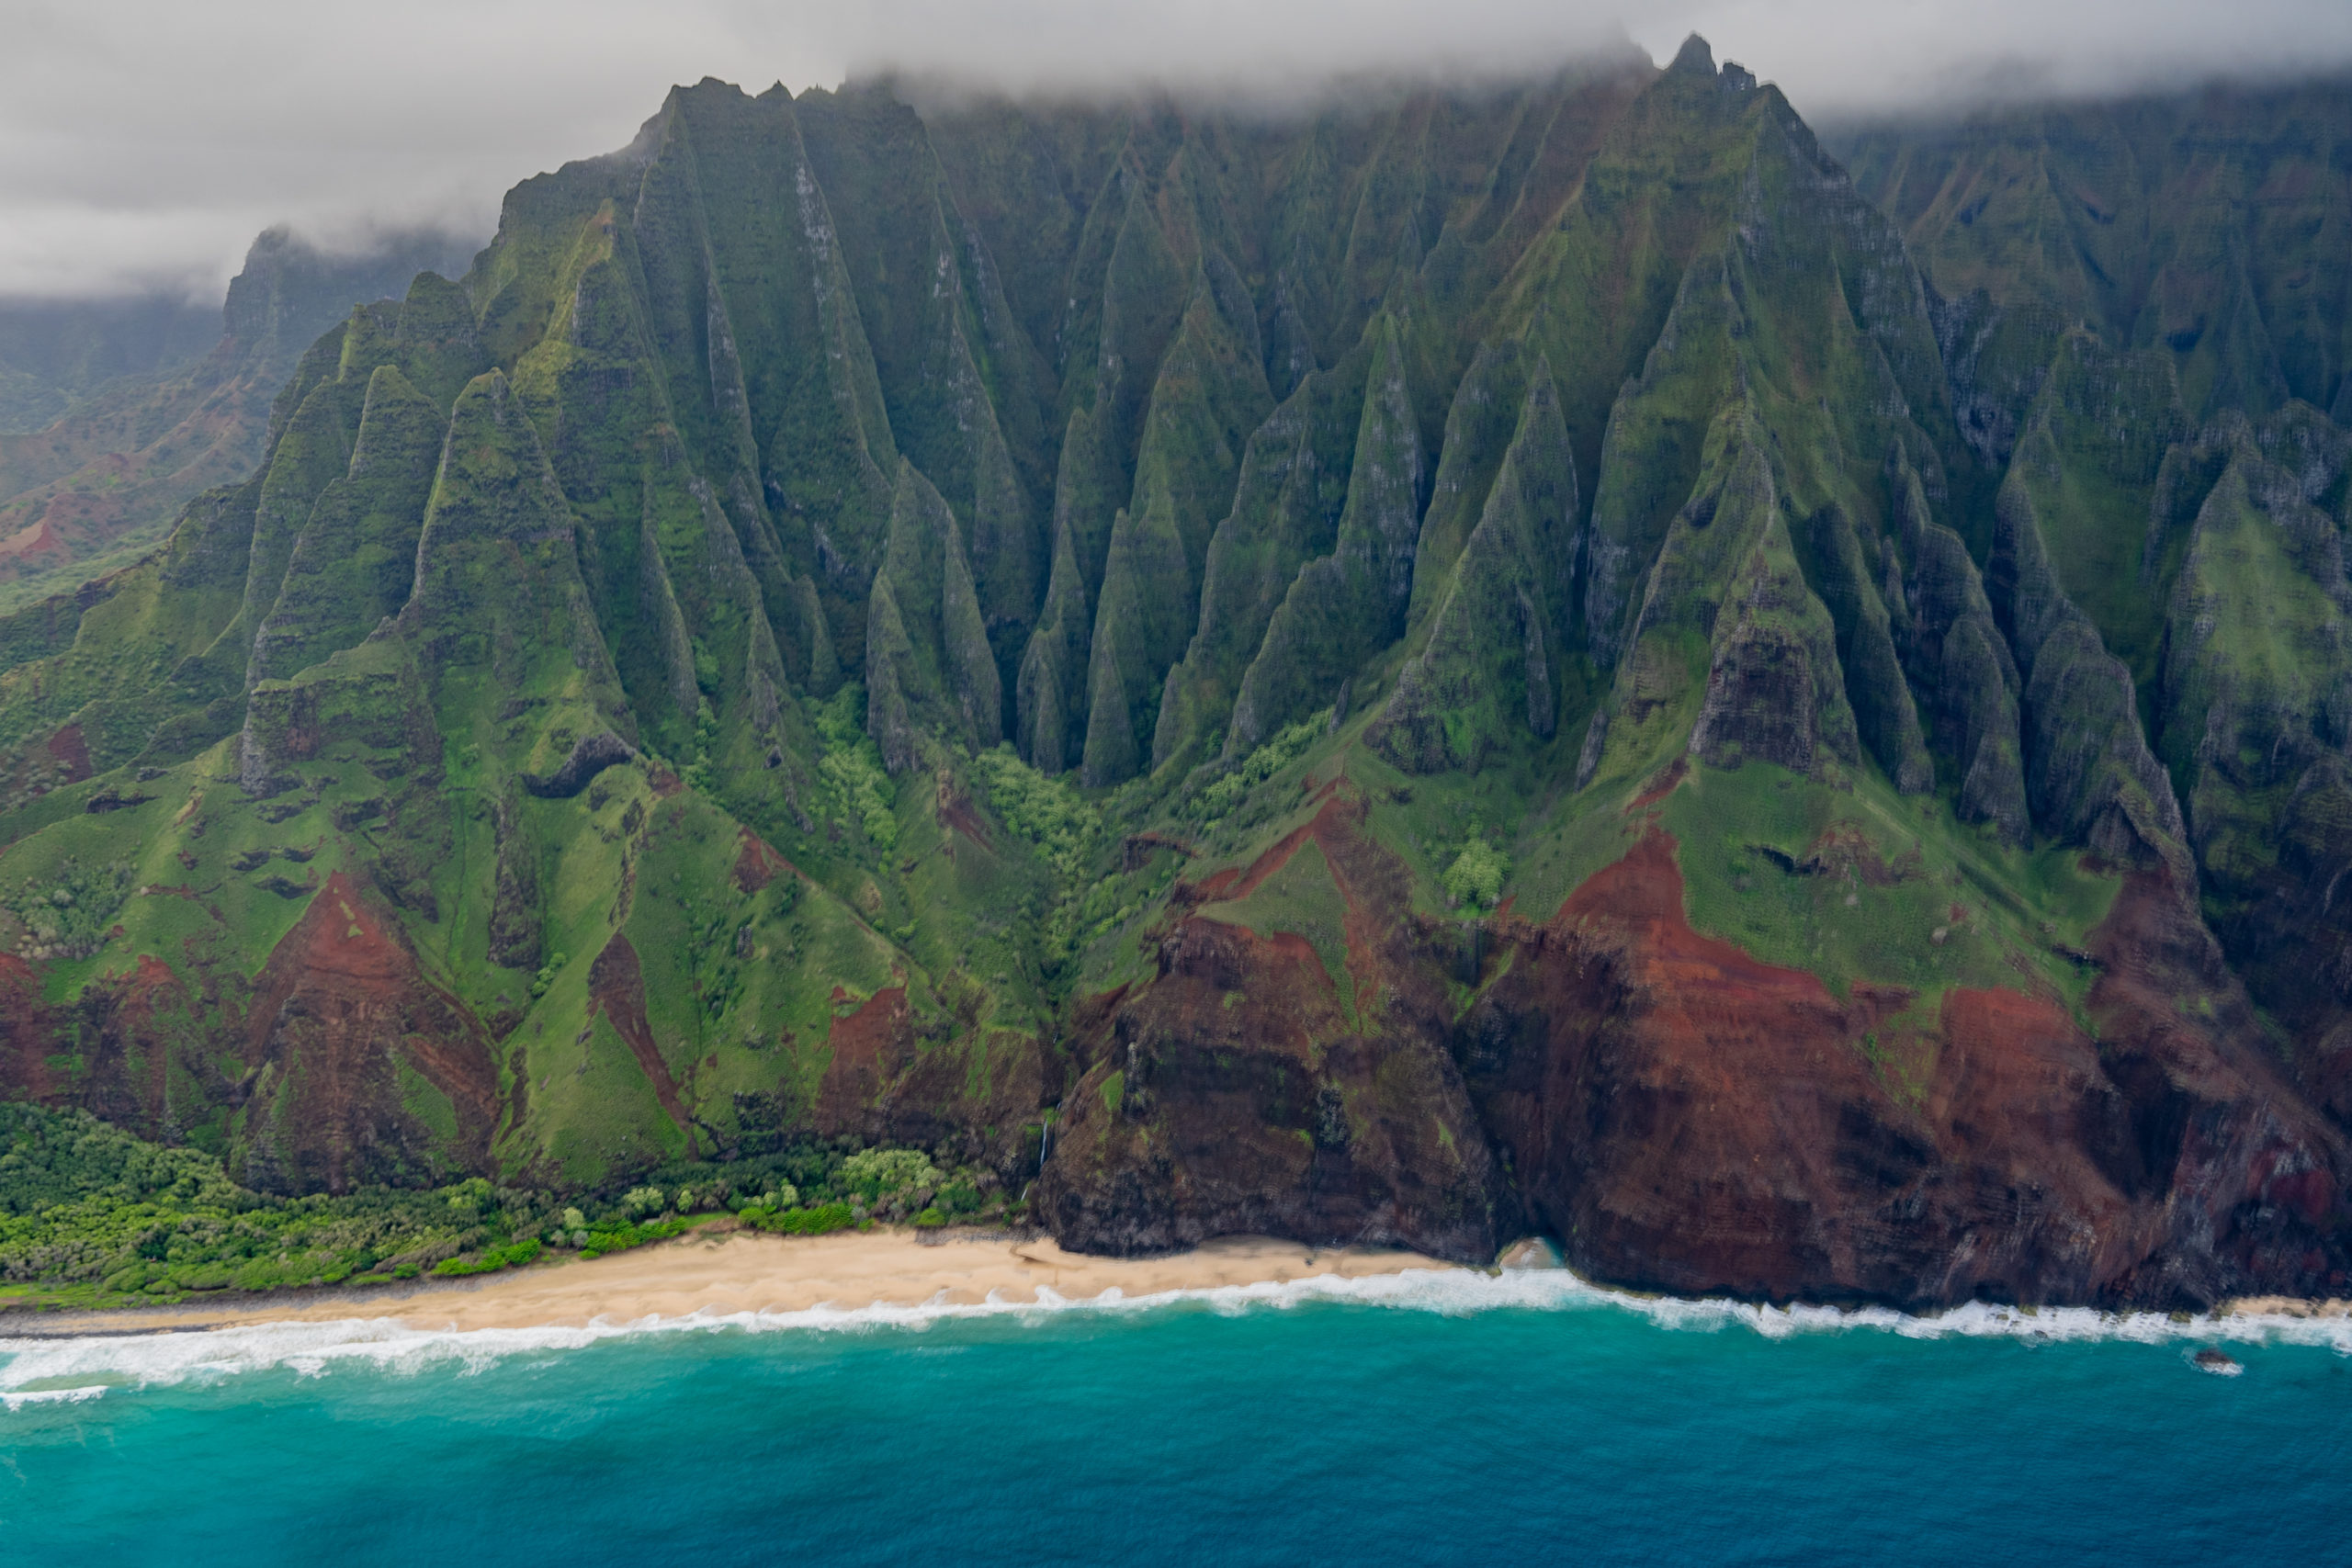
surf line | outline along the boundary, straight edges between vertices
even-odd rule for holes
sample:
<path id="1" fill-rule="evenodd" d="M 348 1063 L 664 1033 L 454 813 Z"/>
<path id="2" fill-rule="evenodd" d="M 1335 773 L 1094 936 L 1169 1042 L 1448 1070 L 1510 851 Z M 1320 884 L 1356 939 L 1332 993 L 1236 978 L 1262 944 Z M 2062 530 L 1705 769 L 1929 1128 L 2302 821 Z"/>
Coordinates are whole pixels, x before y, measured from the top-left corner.
<path id="1" fill-rule="evenodd" d="M 1204 1308 L 1227 1316 L 1331 1303 L 1463 1315 L 1496 1311 L 1615 1310 L 1634 1313 L 1666 1331 L 1712 1331 L 1739 1326 L 1770 1339 L 1821 1333 L 1883 1332 L 1907 1338 L 1967 1337 L 2180 1346 L 2220 1342 L 2306 1344 L 2352 1357 L 2352 1319 L 2276 1313 L 2213 1314 L 2112 1314 L 2087 1308 L 2030 1309 L 1973 1303 L 1928 1317 L 1877 1307 L 1769 1306 L 1718 1298 L 1647 1297 L 1594 1285 L 1567 1270 L 1445 1269 L 1350 1278 L 1328 1274 L 1288 1281 L 1171 1290 L 1131 1297 L 1114 1287 L 1093 1297 L 1069 1298 L 1040 1286 L 1032 1301 L 1009 1301 L 998 1291 L 981 1302 L 817 1306 L 791 1311 L 649 1314 L 621 1323 L 602 1316 L 577 1326 L 430 1330 L 386 1318 L 266 1324 L 218 1329 L 0 1341 L 0 1407 L 8 1411 L 284 1367 L 308 1378 L 346 1363 L 414 1371 L 447 1362 L 475 1373 L 516 1354 L 578 1348 L 631 1337 L 731 1329 L 744 1332 L 922 1330 L 942 1323 L 1009 1316 Z"/>

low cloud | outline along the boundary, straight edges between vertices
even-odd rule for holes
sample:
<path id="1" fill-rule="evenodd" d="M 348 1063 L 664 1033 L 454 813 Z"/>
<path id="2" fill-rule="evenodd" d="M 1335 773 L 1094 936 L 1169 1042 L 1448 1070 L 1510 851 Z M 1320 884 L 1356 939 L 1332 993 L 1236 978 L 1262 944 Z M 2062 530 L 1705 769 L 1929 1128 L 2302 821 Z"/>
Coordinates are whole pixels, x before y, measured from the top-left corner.
<path id="1" fill-rule="evenodd" d="M 2109 93 L 2219 73 L 2247 75 L 2340 69 L 2352 62 L 2352 7 L 2338 0 L 2246 0 L 2228 8 L 2180 0 L 1628 0 L 1623 5 L 1557 0 L 411 0 L 401 6 L 351 7 L 274 0 L 0 0 L 0 294 L 96 294 L 156 287 L 216 294 L 256 231 L 284 221 L 327 245 L 356 243 L 374 228 L 432 223 L 486 238 L 503 190 L 531 174 L 627 141 L 672 83 L 714 74 L 756 89 L 779 79 L 796 90 L 889 67 L 1023 90 L 1109 90 L 1147 84 L 1262 96 L 1332 75 L 1396 70 L 1474 74 L 1522 70 L 1627 40 L 1663 61 L 1692 29 L 1782 89 L 1817 120 L 1943 108 L 1987 97 Z"/>

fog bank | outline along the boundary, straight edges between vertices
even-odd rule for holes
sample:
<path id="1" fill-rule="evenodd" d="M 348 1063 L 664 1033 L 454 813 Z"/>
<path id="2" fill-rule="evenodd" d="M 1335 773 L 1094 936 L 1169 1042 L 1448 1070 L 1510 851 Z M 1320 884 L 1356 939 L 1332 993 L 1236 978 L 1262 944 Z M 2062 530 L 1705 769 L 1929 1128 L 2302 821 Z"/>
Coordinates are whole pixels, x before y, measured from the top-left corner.
<path id="1" fill-rule="evenodd" d="M 1925 0 L 415 0 L 398 7 L 334 7 L 280 0 L 213 0 L 201 7 L 153 0 L 0 0 L 0 294 L 96 295 L 154 287 L 216 295 L 257 230 L 286 221 L 323 245 L 354 244 L 377 227 L 426 224 L 487 234 L 503 190 L 527 175 L 628 141 L 670 84 L 715 74 L 755 89 L 779 80 L 797 90 L 887 68 L 955 76 L 1013 91 L 1120 90 L 1144 85 L 1277 96 L 1331 75 L 1374 72 L 1519 73 L 1592 50 L 1637 46 L 1662 62 L 1691 30 L 1787 92 L 1803 113 L 1825 120 L 1942 107 L 1984 96 L 2107 94 L 2219 73 L 2254 75 L 2340 68 L 2352 62 L 2352 7 L 2338 0 L 2245 0 L 2227 9 L 2184 0 L 1978 0 L 1962 6 Z"/>

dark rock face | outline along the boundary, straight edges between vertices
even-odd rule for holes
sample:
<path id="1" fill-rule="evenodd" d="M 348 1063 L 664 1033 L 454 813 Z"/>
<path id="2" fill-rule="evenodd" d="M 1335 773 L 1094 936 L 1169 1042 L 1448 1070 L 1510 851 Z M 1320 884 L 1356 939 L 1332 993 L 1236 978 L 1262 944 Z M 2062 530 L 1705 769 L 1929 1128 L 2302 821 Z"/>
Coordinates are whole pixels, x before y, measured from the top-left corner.
<path id="1" fill-rule="evenodd" d="M 579 738 L 559 768 L 547 776 L 526 776 L 523 782 L 529 794 L 541 798 L 565 799 L 579 795 L 600 772 L 628 761 L 636 755 L 634 748 L 607 729 Z"/>
<path id="2" fill-rule="evenodd" d="M 2169 779 L 2152 753 L 2141 728 L 2130 671 L 2107 649 L 2094 625 L 2061 589 L 2048 558 L 2041 523 L 2024 486 L 2013 479 L 2001 494 L 1986 583 L 2024 679 L 2027 796 L 2035 820 L 2063 838 L 2085 842 L 2119 860 L 2160 856 L 2180 845 L 2186 831 Z"/>
<path id="3" fill-rule="evenodd" d="M 1769 539 L 1756 553 L 1721 615 L 1703 701 L 1689 743 L 1691 753 L 1715 766 L 1736 766 L 1747 758 L 1772 762 L 1808 774 L 1827 756 L 1858 761 L 1853 717 L 1844 700 L 1838 660 L 1820 605 L 1806 593 L 1783 539 Z"/>
<path id="4" fill-rule="evenodd" d="M 1520 1173 L 1532 1212 L 1566 1241 L 1572 1262 L 1603 1277 L 1678 1292 L 1881 1300 L 1922 1308 L 1978 1297 L 2154 1306 L 2206 1304 L 2266 1279 L 2324 1293 L 2352 1261 L 2342 1189 L 2352 1150 L 2288 1098 L 2240 1033 L 2182 1026 L 2170 1006 L 2154 1006 L 2182 966 L 2212 968 L 2213 955 L 2187 936 L 2196 923 L 2156 873 L 2136 879 L 2099 935 L 2107 972 L 2092 998 L 2104 1049 L 2052 1003 L 2009 991 L 1952 990 L 1933 1027 L 1891 1050 L 1920 1049 L 1934 1064 L 1918 1099 L 1892 1097 L 1853 1043 L 1887 1028 L 1906 995 L 1860 989 L 1841 1002 L 1807 974 L 1768 967 L 1688 928 L 1671 840 L 1654 831 L 1632 855 L 1588 883 L 1547 928 L 1524 933 L 1520 963 L 1464 1021 L 1461 1048 L 1471 1090 Z"/>
<path id="5" fill-rule="evenodd" d="M 1158 980 L 1107 1005 L 1036 1198 L 1065 1243 L 1120 1254 L 1177 1247 L 1223 1232 L 1262 1229 L 1315 1242 L 1376 1238 L 1471 1261 L 1489 1256 L 1499 1228 L 1526 1222 L 1563 1236 L 1573 1264 L 1603 1279 L 1684 1292 L 1883 1301 L 1922 1309 L 1977 1297 L 2157 1307 L 2200 1305 L 2259 1286 L 2324 1293 L 2345 1280 L 2352 1224 L 2340 1195 L 2352 1151 L 2290 1097 L 2248 1040 L 2244 1003 L 2211 1027 L 2185 1025 L 2162 998 L 2193 979 L 2227 986 L 2215 952 L 2158 872 L 2139 874 L 2098 936 L 2105 974 L 2092 998 L 2104 1050 L 2052 1001 L 2004 990 L 1952 990 L 1930 1024 L 1896 1027 L 1907 993 L 1861 988 L 1841 1001 L 1808 974 L 1763 964 L 1687 924 L 1672 840 L 1653 829 L 1630 856 L 1591 879 L 1548 925 L 1503 927 L 1504 974 L 1456 1026 L 1414 1010 L 1449 966 L 1436 941 L 1351 956 L 1395 988 L 1385 1031 L 1351 1033 L 1313 949 L 1194 913 L 1165 939 Z M 1215 894 L 1246 893 L 1308 840 L 1361 874 L 1370 859 L 1336 801 L 1302 834 Z M 1857 1043 L 1884 1032 L 1888 1051 L 1932 1064 L 1916 1095 L 1894 1095 Z"/>
<path id="6" fill-rule="evenodd" d="M 1238 877 L 1194 890 L 1203 910 L 1180 919 L 1161 942 L 1159 978 L 1135 995 L 1112 998 L 1082 1045 L 1091 1063 L 1069 1095 L 1034 1201 L 1066 1246 L 1124 1255 L 1172 1249 L 1236 1231 L 1285 1235 L 1317 1244 L 1394 1244 L 1464 1260 L 1491 1258 L 1518 1217 L 1443 1039 L 1442 975 L 1418 954 L 1412 927 L 1391 923 L 1402 869 L 1361 834 L 1362 805 L 1333 795 L 1311 820 Z M 1313 945 L 1291 932 L 1268 937 L 1221 917 L 1311 846 L 1328 865 L 1349 911 L 1344 964 L 1350 1000 Z"/>
<path id="7" fill-rule="evenodd" d="M 1928 718 L 1935 748 L 1951 759 L 1962 780 L 1959 812 L 1963 820 L 1993 823 L 2013 842 L 2023 842 L 2030 828 L 2024 781 L 2019 712 L 2021 684 L 2014 659 L 1992 613 L 1978 570 L 1956 532 L 1933 521 L 1920 481 L 1906 461 L 1898 461 L 1893 482 L 1905 563 L 1888 559 L 1890 625 Z"/>
<path id="8" fill-rule="evenodd" d="M 2299 1029 L 2290 1067 L 2310 1096 L 2345 1131 L 2352 1134 L 2352 906 L 2344 897 L 2347 874 L 2352 874 L 2352 771 L 2340 757 L 2315 760 L 2290 789 L 2278 822 L 2282 849 L 2275 863 L 2249 867 L 2247 897 L 2217 923 L 2217 933 L 2247 975 L 2249 987 Z"/>
<path id="9" fill-rule="evenodd" d="M 1538 358 L 1516 429 L 1497 467 L 1476 525 L 1462 543 L 1451 584 L 1430 595 L 1430 630 L 1426 649 L 1401 671 L 1396 693 L 1367 738 L 1385 756 L 1408 772 L 1436 773 L 1453 766 L 1476 771 L 1488 752 L 1505 748 L 1521 733 L 1549 740 L 1557 728 L 1559 664 L 1573 646 L 1573 581 L 1578 502 L 1573 457 L 1549 364 Z M 1421 570 L 1430 570 L 1442 544 L 1430 536 L 1443 518 L 1424 519 Z M 1457 455 L 1480 444 L 1474 437 L 1456 440 Z M 1439 483 L 1463 486 L 1462 475 L 1442 474 Z"/>
<path id="10" fill-rule="evenodd" d="M 497 857 L 489 945 L 491 960 L 507 968 L 535 970 L 541 961 L 541 904 L 539 880 L 539 850 L 524 819 L 520 800 L 522 790 L 512 783 L 496 803 L 493 823 Z"/>

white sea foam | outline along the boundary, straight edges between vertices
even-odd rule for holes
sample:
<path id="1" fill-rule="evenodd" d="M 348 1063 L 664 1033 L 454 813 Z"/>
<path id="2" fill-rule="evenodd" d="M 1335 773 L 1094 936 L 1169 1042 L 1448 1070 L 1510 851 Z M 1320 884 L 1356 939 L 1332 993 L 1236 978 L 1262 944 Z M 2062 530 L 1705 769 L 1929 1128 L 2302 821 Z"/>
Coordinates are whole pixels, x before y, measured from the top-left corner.
<path id="1" fill-rule="evenodd" d="M 599 1319 L 585 1326 L 434 1331 L 383 1318 L 262 1325 L 200 1331 L 59 1338 L 0 1338 L 0 1405 L 7 1410 L 100 1397 L 111 1385 L 167 1386 L 280 1367 L 311 1378 L 343 1365 L 364 1364 L 403 1373 L 447 1366 L 471 1375 L 519 1354 L 571 1349 L 628 1337 L 728 1329 L 749 1332 L 919 1331 L 945 1321 L 1008 1317 L 1041 1321 L 1067 1313 L 1138 1313 L 1191 1306 L 1229 1315 L 1330 1303 L 1460 1315 L 1499 1310 L 1631 1312 L 1667 1330 L 1744 1329 L 1773 1340 L 1804 1334 L 1875 1332 L 1908 1338 L 1972 1337 L 2041 1342 L 2118 1341 L 2150 1345 L 2231 1342 L 2307 1345 L 2352 1357 L 2352 1319 L 2249 1314 L 2179 1316 L 1972 1303 L 1928 1316 L 1876 1307 L 1770 1306 L 1727 1300 L 1647 1296 L 1596 1286 L 1564 1269 L 1415 1269 L 1354 1279 L 1326 1275 L 1289 1281 L 1165 1292 L 1131 1297 L 1114 1287 L 1092 1298 L 1070 1299 L 1041 1286 L 1034 1302 L 1012 1302 L 994 1292 L 983 1303 L 812 1308 L 790 1312 L 650 1315 L 626 1323 Z"/>
<path id="2" fill-rule="evenodd" d="M 108 1392 L 109 1385 L 99 1384 L 88 1386 L 46 1390 L 0 1393 L 0 1409 L 14 1412 L 29 1405 L 59 1404 L 78 1404 L 97 1398 Z"/>

